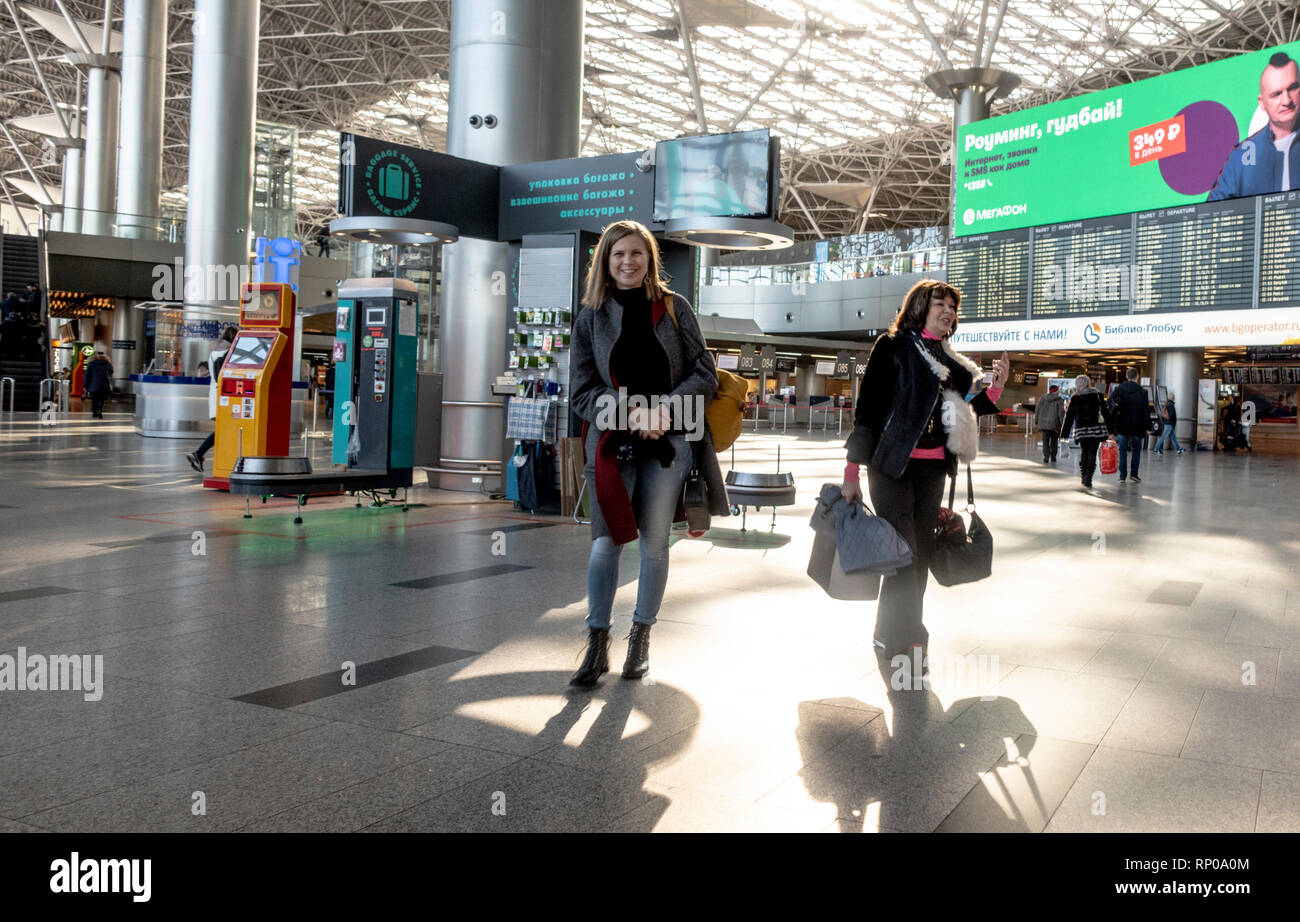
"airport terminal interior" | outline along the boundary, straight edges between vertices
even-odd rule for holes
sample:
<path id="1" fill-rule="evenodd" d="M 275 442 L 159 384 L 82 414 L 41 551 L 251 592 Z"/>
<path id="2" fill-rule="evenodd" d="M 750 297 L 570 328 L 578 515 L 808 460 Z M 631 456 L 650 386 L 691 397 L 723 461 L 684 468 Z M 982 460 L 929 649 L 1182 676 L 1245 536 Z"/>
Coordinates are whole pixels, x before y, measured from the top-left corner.
<path id="1" fill-rule="evenodd" d="M 1282 2 L 984 0 L 816 3 L 805 0 L 338 0 L 3 0 L 0 10 L 0 718 L 0 832 L 862 832 L 1271 833 L 1300 831 L 1300 413 L 1300 159 L 1289 159 L 1300 119 L 1300 11 Z M 599 555 L 618 545 L 606 672 L 598 668 Z M 856 564 L 868 525 L 902 543 L 899 566 Z M 630 410 L 643 378 L 677 399 L 670 419 Z M 943 495 L 970 541 L 920 496 L 944 468 Z M 918 581 L 926 631 L 895 643 Z M 666 498 L 674 510 L 663 583 L 656 556 Z M 656 621 L 637 609 L 664 585 Z M 849 502 L 859 461 L 866 508 Z"/>

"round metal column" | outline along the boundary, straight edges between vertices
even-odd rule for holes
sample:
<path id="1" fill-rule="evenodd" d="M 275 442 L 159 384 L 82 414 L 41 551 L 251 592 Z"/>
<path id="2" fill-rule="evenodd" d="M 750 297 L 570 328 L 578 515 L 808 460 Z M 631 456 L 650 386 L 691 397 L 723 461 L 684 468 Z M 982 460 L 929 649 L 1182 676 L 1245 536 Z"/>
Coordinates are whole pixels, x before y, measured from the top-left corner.
<path id="1" fill-rule="evenodd" d="M 119 136 L 120 73 L 112 66 L 93 66 L 87 72 L 87 107 L 81 233 L 110 236 L 113 232 Z"/>
<path id="2" fill-rule="evenodd" d="M 118 163 L 118 190 L 119 236 L 141 238 L 156 237 L 160 196 L 168 0 L 125 0 L 124 14 L 121 101 L 121 136 L 124 140 Z"/>
<path id="3" fill-rule="evenodd" d="M 78 138 L 71 142 L 61 145 L 56 140 L 56 146 L 61 146 L 63 150 L 63 163 L 61 183 L 61 208 L 56 226 L 52 221 L 52 229 L 77 234 L 81 228 L 80 211 L 82 195 L 83 164 L 83 142 Z"/>
<path id="4" fill-rule="evenodd" d="M 1198 383 L 1204 367 L 1204 348 L 1188 348 L 1184 349 L 1160 349 L 1151 365 L 1155 370 L 1153 377 L 1154 383 L 1166 386 L 1175 396 L 1175 401 L 1179 416 L 1174 433 L 1185 450 L 1187 441 L 1195 442 Z"/>
<path id="5" fill-rule="evenodd" d="M 234 319 L 238 303 L 238 282 L 249 262 L 253 159 L 260 1 L 256 0 L 197 0 L 194 20 L 185 255 L 186 272 L 202 290 L 191 293 L 188 283 L 183 311 L 186 322 L 205 319 Z M 184 369 L 191 369 L 206 358 L 211 345 L 209 340 L 187 338 L 182 355 Z"/>
<path id="6" fill-rule="evenodd" d="M 938 71 L 925 78 L 924 83 L 940 97 L 954 101 L 954 113 L 952 139 L 949 221 L 950 235 L 955 227 L 955 189 L 961 154 L 957 147 L 958 132 L 963 126 L 988 118 L 994 101 L 1012 92 L 1021 82 L 1019 77 L 995 68 L 968 68 Z"/>
<path id="7" fill-rule="evenodd" d="M 489 4 L 467 0 L 455 0 L 452 6 L 448 154 L 500 165 L 576 157 L 579 147 L 584 13 L 582 0 L 502 0 Z M 466 469 L 467 474 L 440 474 L 442 488 L 478 491 L 470 476 L 480 476 L 471 462 L 504 457 L 505 410 L 475 404 L 505 402 L 490 393 L 494 377 L 505 370 L 507 314 L 508 245 L 464 238 L 443 248 L 440 351 L 444 376 L 441 466 Z"/>

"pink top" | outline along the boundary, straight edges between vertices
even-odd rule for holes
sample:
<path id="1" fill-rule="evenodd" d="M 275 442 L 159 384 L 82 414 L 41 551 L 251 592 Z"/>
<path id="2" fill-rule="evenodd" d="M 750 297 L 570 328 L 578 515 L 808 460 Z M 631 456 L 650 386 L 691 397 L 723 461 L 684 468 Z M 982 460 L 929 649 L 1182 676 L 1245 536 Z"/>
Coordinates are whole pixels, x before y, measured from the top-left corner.
<path id="1" fill-rule="evenodd" d="M 946 456 L 946 449 L 941 446 L 927 449 L 917 448 L 912 451 L 910 458 L 921 460 L 943 460 Z M 844 482 L 849 483 L 859 482 L 860 478 L 859 465 L 850 463 L 845 467 Z M 1002 389 L 997 387 L 988 387 L 983 392 L 988 398 L 995 403 L 1002 393 Z M 937 340 L 940 338 L 934 336 L 924 329 L 921 334 L 924 339 Z"/>

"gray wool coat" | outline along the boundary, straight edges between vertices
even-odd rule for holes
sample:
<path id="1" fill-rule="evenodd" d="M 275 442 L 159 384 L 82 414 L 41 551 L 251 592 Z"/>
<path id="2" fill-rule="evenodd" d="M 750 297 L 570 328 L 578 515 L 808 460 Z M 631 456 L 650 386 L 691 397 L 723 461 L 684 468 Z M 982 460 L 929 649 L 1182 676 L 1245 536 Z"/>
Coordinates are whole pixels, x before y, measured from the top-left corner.
<path id="1" fill-rule="evenodd" d="M 574 323 L 569 376 L 572 408 L 578 417 L 590 423 L 584 445 L 584 474 L 594 501 L 594 465 L 600 434 L 601 397 L 607 395 L 616 400 L 619 394 L 610 377 L 610 358 L 622 328 L 623 307 L 610 296 L 598 310 L 583 309 Z M 665 313 L 655 328 L 655 334 L 667 356 L 672 386 L 671 395 L 700 396 L 705 407 L 717 391 L 717 373 L 689 300 L 673 292 L 673 307 L 678 325 Z M 730 507 L 711 433 L 705 425 L 703 438 L 690 443 L 694 454 L 694 464 L 702 478 L 710 515 L 729 516 Z M 602 516 L 596 515 L 593 519 L 593 537 L 600 537 L 603 530 Z"/>

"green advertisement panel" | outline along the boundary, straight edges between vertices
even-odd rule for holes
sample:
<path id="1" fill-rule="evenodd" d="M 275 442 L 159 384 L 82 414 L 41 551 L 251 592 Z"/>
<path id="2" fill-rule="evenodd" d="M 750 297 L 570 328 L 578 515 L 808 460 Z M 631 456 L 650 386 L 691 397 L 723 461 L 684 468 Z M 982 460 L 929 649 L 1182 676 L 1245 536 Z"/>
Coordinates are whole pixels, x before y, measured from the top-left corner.
<path id="1" fill-rule="evenodd" d="M 1300 147 L 1291 155 L 1300 107 L 1300 41 L 974 123 L 959 130 L 955 155 L 955 233 L 961 236 L 1282 191 L 1300 190 Z"/>

